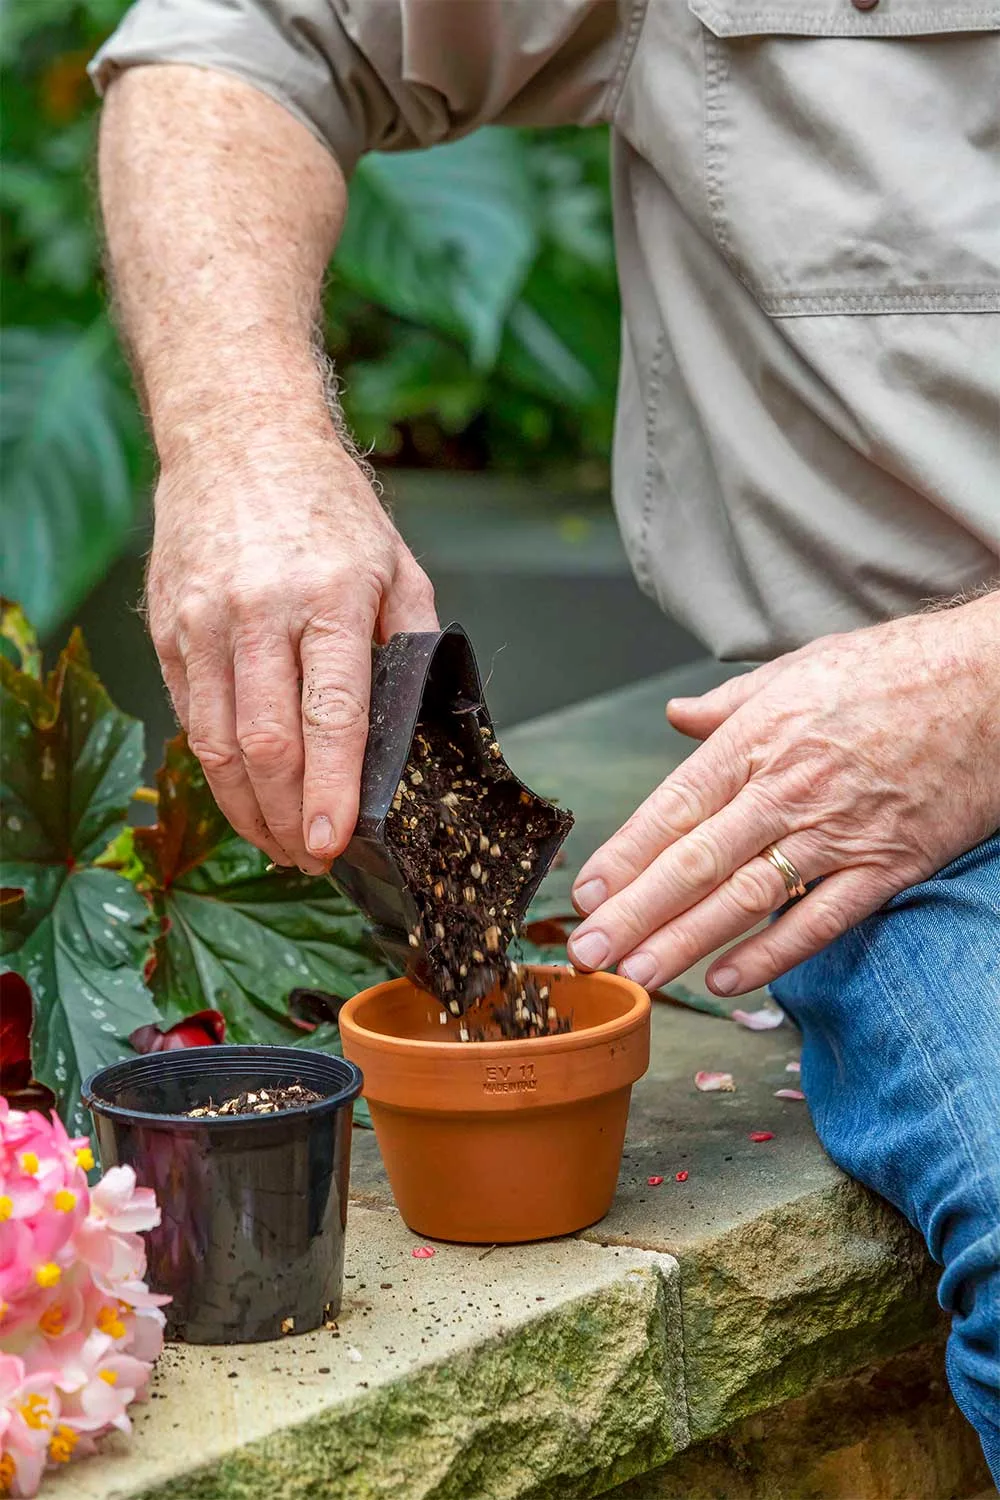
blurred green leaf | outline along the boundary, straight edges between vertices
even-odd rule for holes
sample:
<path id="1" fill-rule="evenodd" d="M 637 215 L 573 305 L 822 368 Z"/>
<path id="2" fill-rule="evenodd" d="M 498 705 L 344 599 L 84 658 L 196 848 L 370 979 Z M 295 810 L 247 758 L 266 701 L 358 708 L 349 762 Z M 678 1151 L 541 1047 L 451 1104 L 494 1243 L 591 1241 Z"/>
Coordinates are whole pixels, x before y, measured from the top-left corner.
<path id="1" fill-rule="evenodd" d="M 349 213 L 334 266 L 350 286 L 399 316 L 464 340 L 477 370 L 489 369 L 495 358 L 507 314 L 532 263 L 539 243 L 539 210 L 520 135 L 510 131 L 487 128 L 458 141 L 417 153 L 367 155 L 358 165 L 351 184 Z"/>
<path id="2" fill-rule="evenodd" d="M 3 26 L 0 30 L 0 62 L 6 66 L 17 62 L 25 46 L 49 30 L 64 34 L 71 27 L 74 33 L 95 41 L 111 30 L 129 7 L 130 0 L 4 0 L 2 11 Z"/>
<path id="3" fill-rule="evenodd" d="M 128 1037 L 138 1028 L 161 1020 L 142 975 L 156 925 L 149 905 L 127 880 L 109 870 L 87 867 L 70 871 L 64 867 L 50 909 L 21 947 L 7 957 L 6 965 L 22 975 L 31 989 L 34 1009 L 31 1045 L 34 1076 L 54 1092 L 61 1117 L 73 1132 L 87 1132 L 90 1123 L 80 1103 L 80 1084 L 91 1072 L 130 1053 Z"/>
<path id="4" fill-rule="evenodd" d="M 0 598 L 0 637 L 12 650 L 13 664 L 23 673 L 37 681 L 41 681 L 42 669 L 42 660 L 36 633 L 20 606 L 12 601 Z"/>
<path id="5" fill-rule="evenodd" d="M 82 333 L 60 329 L 16 328 L 4 330 L 0 386 L 0 463 L 4 476 L 4 546 L 0 566 L 0 590 L 20 601 L 39 629 L 45 631 L 71 610 L 103 574 L 120 549 L 135 518 L 134 481 L 140 443 L 138 417 L 131 397 L 114 377 L 111 328 L 103 318 Z"/>
<path id="6" fill-rule="evenodd" d="M 54 287 L 75 296 L 94 289 L 99 259 L 98 240 L 93 220 L 88 169 L 94 147 L 94 119 L 84 118 L 37 141 L 34 160 L 23 159 L 8 150 L 0 180 L 0 206 L 10 214 L 23 247 L 24 275 L 40 287 Z"/>
<path id="7" fill-rule="evenodd" d="M 0 657 L 0 818 L 3 834 L 0 885 L 22 891 L 24 900 L 4 912 L 6 965 L 27 980 L 33 996 L 32 1056 L 35 1076 L 55 1093 L 63 1118 L 78 1128 L 80 1080 L 93 1069 L 121 1055 L 132 1029 L 159 1019 L 141 973 L 156 929 L 148 902 L 119 874 L 87 865 L 121 831 L 143 759 L 142 725 L 116 709 L 93 670 L 81 636 L 76 632 L 45 682 Z"/>
<path id="8" fill-rule="evenodd" d="M 405 333 L 381 360 L 359 361 L 351 366 L 350 382 L 345 391 L 345 409 L 361 444 L 384 448 L 387 432 L 394 423 L 427 416 L 435 417 L 445 432 L 459 432 L 467 426 L 484 403 L 487 387 L 484 378 L 476 374 L 462 350 L 428 332 L 415 330 Z"/>

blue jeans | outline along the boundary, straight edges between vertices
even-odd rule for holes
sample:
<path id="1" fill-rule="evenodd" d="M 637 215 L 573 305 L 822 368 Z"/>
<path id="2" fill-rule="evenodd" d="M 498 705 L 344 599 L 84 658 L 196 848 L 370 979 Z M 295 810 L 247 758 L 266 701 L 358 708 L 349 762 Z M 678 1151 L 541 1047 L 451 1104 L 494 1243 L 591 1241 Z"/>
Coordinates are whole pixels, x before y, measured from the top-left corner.
<path id="1" fill-rule="evenodd" d="M 934 1259 L 944 1267 L 938 1298 L 952 1320 L 946 1355 L 947 1374 L 957 1404 L 979 1433 L 992 1475 L 1000 1486 L 1000 832 L 923 883 L 905 891 L 829 947 L 772 984 L 772 993 L 803 1032 L 802 1083 L 819 1138 L 836 1163 L 895 1205 L 923 1235 Z"/>

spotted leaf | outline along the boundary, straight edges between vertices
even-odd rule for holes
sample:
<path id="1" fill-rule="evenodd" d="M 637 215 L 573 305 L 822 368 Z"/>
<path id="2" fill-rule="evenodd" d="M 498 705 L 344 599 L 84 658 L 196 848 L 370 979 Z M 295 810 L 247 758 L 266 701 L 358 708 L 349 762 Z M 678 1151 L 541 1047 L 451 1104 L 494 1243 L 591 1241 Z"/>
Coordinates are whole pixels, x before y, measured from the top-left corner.
<path id="1" fill-rule="evenodd" d="M 369 937 L 363 918 L 325 879 L 269 868 L 268 858 L 235 834 L 215 804 L 198 762 L 180 735 L 167 746 L 166 761 L 158 777 L 159 817 L 156 827 L 135 831 L 134 851 L 143 871 L 140 882 L 148 891 L 162 923 L 149 983 L 167 1024 L 210 1007 L 225 1016 L 227 1040 L 235 1043 L 290 1042 L 301 1036 L 287 1009 L 292 989 L 317 989 L 344 998 L 390 975 Z"/>

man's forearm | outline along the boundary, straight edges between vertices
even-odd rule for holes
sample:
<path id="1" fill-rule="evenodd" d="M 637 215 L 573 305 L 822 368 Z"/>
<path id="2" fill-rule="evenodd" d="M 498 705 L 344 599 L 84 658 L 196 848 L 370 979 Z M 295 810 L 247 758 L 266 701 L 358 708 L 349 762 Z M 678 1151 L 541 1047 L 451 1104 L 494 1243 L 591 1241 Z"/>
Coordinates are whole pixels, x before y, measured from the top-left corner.
<path id="1" fill-rule="evenodd" d="M 331 156 L 289 112 L 261 93 L 221 73 L 176 65 L 139 67 L 123 74 L 108 91 L 101 131 L 101 190 L 118 307 L 143 393 L 161 464 L 146 595 L 150 630 L 175 707 L 214 794 L 233 826 L 277 860 L 317 874 L 346 846 L 355 823 L 365 742 L 372 638 L 436 627 L 431 587 L 337 434 L 312 340 L 323 276 L 345 210 L 344 180 Z"/>
<path id="2" fill-rule="evenodd" d="M 292 421 L 300 441 L 311 433 L 328 440 L 332 430 L 311 342 L 323 276 L 343 218 L 346 198 L 343 177 L 329 153 L 281 106 L 244 83 L 218 72 L 183 66 L 153 66 L 128 71 L 112 85 L 103 111 L 100 150 L 101 198 L 119 315 L 134 362 L 161 462 L 166 468 L 208 448 L 240 448 L 246 439 L 264 446 Z"/>

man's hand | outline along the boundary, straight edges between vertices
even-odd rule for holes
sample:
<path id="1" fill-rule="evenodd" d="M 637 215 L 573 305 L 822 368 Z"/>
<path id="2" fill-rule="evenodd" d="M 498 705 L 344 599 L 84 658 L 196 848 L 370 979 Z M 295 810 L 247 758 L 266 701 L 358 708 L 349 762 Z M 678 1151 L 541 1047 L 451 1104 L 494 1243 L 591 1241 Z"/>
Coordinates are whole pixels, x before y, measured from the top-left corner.
<path id="1" fill-rule="evenodd" d="M 570 956 L 580 968 L 617 967 L 647 988 L 659 987 L 722 945 L 746 933 L 788 899 L 781 875 L 760 852 L 776 842 L 807 883 L 820 882 L 775 921 L 725 954 L 708 973 L 710 987 L 727 996 L 763 985 L 824 947 L 902 890 L 927 877 L 1000 826 L 1000 593 L 959 607 L 825 639 L 691 700 L 673 700 L 667 710 L 674 727 L 704 742 L 583 867 L 573 897 L 586 919 L 570 940 Z"/>
<path id="2" fill-rule="evenodd" d="M 401 630 L 432 629 L 437 625 L 430 586 L 340 439 L 313 341 L 323 277 L 343 219 L 347 195 L 339 166 L 311 132 L 274 100 L 232 76 L 196 66 L 154 65 L 127 70 L 109 89 L 101 127 L 101 192 L 118 308 L 161 463 L 148 591 L 150 628 L 177 711 L 220 805 L 238 831 L 276 859 L 316 874 L 345 847 L 354 828 L 367 726 L 371 642 Z"/>
<path id="3" fill-rule="evenodd" d="M 281 862 L 318 874 L 345 846 L 354 828 L 366 734 L 373 637 L 383 641 L 397 631 L 437 628 L 431 585 L 385 514 L 361 470 L 332 437 L 327 441 L 256 442 L 241 456 L 211 457 L 203 450 L 187 470 L 163 472 L 156 495 L 157 522 L 148 583 L 149 625 L 175 708 L 221 808 L 237 831 Z"/>

